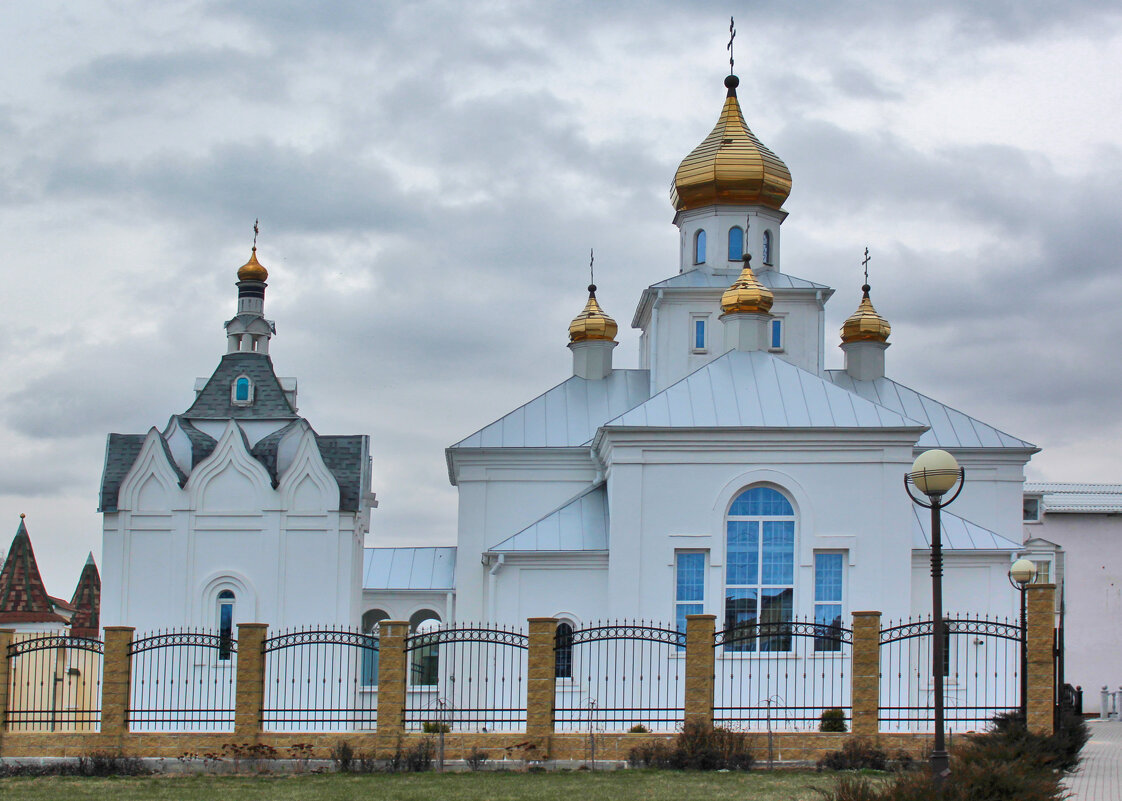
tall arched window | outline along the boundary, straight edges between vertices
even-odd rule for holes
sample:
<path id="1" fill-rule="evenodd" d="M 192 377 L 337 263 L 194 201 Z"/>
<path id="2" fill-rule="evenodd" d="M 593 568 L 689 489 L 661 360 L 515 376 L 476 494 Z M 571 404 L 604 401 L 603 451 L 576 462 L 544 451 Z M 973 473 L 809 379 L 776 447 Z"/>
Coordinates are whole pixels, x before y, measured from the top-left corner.
<path id="1" fill-rule="evenodd" d="M 379 657 L 379 650 L 371 648 L 362 648 L 361 681 L 362 686 L 374 686 L 378 684 Z M 363 633 L 369 634 L 378 637 L 380 622 L 388 618 L 388 614 L 382 610 L 374 609 L 363 614 L 361 624 Z"/>
<path id="2" fill-rule="evenodd" d="M 557 627 L 555 637 L 555 678 L 572 678 L 572 670 L 573 627 L 568 621 L 561 621 Z"/>
<path id="3" fill-rule="evenodd" d="M 793 616 L 795 514 L 790 501 L 774 488 L 758 486 L 741 492 L 729 508 L 726 525 L 726 574 L 725 629 L 763 625 L 758 642 L 760 651 L 786 651 L 791 649 L 791 638 L 769 624 L 789 622 Z M 748 638 L 729 646 L 730 650 L 756 651 L 756 639 Z"/>
<path id="4" fill-rule="evenodd" d="M 253 388 L 252 383 L 249 377 L 243 375 L 236 378 L 233 384 L 231 398 L 232 402 L 237 405 L 248 405 L 252 403 L 253 397 Z"/>
<path id="5" fill-rule="evenodd" d="M 728 261 L 742 261 L 744 254 L 744 230 L 735 226 L 729 230 L 728 239 Z"/>
<path id="6" fill-rule="evenodd" d="M 227 589 L 219 592 L 217 599 L 217 618 L 219 634 L 219 660 L 227 661 L 231 658 L 233 634 L 235 595 L 233 591 Z"/>
<path id="7" fill-rule="evenodd" d="M 703 264 L 706 260 L 706 231 L 700 230 L 695 234 L 694 251 L 694 264 Z"/>
<path id="8" fill-rule="evenodd" d="M 412 657 L 410 661 L 410 684 L 414 686 L 437 686 L 439 677 L 439 645 L 423 645 L 411 651 Z M 422 634 L 436 630 L 441 622 L 439 617 L 433 610 L 420 610 L 410 617 L 410 634 Z"/>
<path id="9" fill-rule="evenodd" d="M 772 265 L 772 234 L 770 230 L 765 230 L 763 234 L 762 259 L 763 263 L 767 265 Z"/>

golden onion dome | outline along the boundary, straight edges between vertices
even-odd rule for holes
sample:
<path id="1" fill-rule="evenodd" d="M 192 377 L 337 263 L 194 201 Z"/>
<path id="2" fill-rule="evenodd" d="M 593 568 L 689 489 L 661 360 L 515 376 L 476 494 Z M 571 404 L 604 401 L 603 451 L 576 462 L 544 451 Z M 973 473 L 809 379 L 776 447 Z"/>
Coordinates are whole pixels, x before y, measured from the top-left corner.
<path id="1" fill-rule="evenodd" d="M 736 94 L 739 79 L 732 74 L 724 80 L 729 92 L 715 129 L 679 164 L 671 192 L 671 201 L 676 210 L 681 211 L 716 204 L 761 205 L 778 210 L 790 194 L 792 183 L 790 172 L 784 163 L 757 139 L 745 122 Z"/>
<path id="2" fill-rule="evenodd" d="M 595 297 L 596 285 L 590 284 L 588 288 L 589 298 L 584 308 L 570 324 L 569 329 L 569 337 L 571 343 L 594 340 L 614 341 L 618 330 L 616 321 L 603 312 Z"/>
<path id="3" fill-rule="evenodd" d="M 267 281 L 268 275 L 268 270 L 257 260 L 256 251 L 256 246 L 251 251 L 251 256 L 248 262 L 238 269 L 237 276 L 239 280 Z"/>
<path id="4" fill-rule="evenodd" d="M 750 258 L 745 256 L 743 269 L 737 279 L 723 294 L 721 300 L 721 309 L 724 314 L 747 313 L 767 314 L 774 303 L 774 296 L 771 290 L 759 282 L 750 267 Z"/>
<path id="5" fill-rule="evenodd" d="M 886 342 L 891 332 L 891 325 L 875 309 L 870 300 L 870 286 L 866 284 L 862 286 L 863 296 L 858 308 L 850 317 L 845 320 L 841 329 L 841 338 L 843 343 L 849 343 L 863 341 Z"/>

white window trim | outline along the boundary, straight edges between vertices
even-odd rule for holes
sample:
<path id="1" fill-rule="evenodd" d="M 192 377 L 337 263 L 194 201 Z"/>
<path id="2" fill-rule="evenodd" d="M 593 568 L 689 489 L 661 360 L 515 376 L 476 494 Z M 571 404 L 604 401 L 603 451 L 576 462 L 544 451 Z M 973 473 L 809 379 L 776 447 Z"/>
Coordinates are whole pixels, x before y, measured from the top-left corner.
<path id="1" fill-rule="evenodd" d="M 693 601 L 678 601 L 677 569 L 679 555 L 688 554 L 702 554 L 704 563 L 703 572 L 703 582 L 701 606 L 704 614 L 710 599 L 710 582 L 711 554 L 709 548 L 678 548 L 674 550 L 671 572 L 672 584 L 672 613 L 671 620 L 676 622 L 679 604 L 693 604 L 699 602 Z"/>
<path id="2" fill-rule="evenodd" d="M 1026 494 L 1023 499 L 1024 501 L 1035 500 L 1037 504 L 1037 513 L 1035 518 L 1029 519 L 1022 518 L 1022 523 L 1028 525 L 1038 525 L 1042 523 L 1043 509 L 1042 495 L 1032 495 Z"/>
<path id="3" fill-rule="evenodd" d="M 704 354 L 709 352 L 710 348 L 711 327 L 710 324 L 710 315 L 703 313 L 696 313 L 690 315 L 689 336 L 689 340 L 690 352 L 696 354 Z M 700 348 L 696 347 L 696 322 L 701 320 L 704 324 L 704 346 Z"/>
<path id="4" fill-rule="evenodd" d="M 254 398 L 255 390 L 254 381 L 248 376 L 243 374 L 236 377 L 231 384 L 231 403 L 236 406 L 247 406 L 252 405 Z M 237 385 L 243 378 L 248 382 L 248 396 L 246 400 L 237 400 Z"/>
<path id="5" fill-rule="evenodd" d="M 761 237 L 761 260 L 764 265 L 770 266 L 774 266 L 775 256 L 775 246 L 776 238 L 771 229 L 766 229 Z M 770 240 L 767 249 L 766 258 L 764 258 L 764 240 Z"/>
<path id="6" fill-rule="evenodd" d="M 705 264 L 708 256 L 708 239 L 707 234 L 704 228 L 700 228 L 694 233 L 692 245 L 693 249 L 692 258 L 695 265 Z M 698 242 L 701 237 L 705 237 L 705 253 L 703 254 L 706 258 L 698 260 L 699 253 Z"/>

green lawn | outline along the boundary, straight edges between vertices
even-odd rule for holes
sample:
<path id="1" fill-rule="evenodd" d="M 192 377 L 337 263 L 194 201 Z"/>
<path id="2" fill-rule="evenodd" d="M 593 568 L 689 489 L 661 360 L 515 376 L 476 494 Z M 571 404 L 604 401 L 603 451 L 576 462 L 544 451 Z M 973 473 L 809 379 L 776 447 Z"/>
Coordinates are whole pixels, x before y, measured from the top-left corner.
<path id="1" fill-rule="evenodd" d="M 241 801 L 246 798 L 273 801 L 333 801 L 345 799 L 377 799 L 381 801 L 579 801 L 679 801 L 735 799 L 739 801 L 806 801 L 820 797 L 810 788 L 830 785 L 830 776 L 792 772 L 706 773 L 633 770 L 597 773 L 573 772 L 543 774 L 508 773 L 317 775 L 248 777 L 182 776 L 128 777 L 106 779 L 61 777 L 0 779 L 0 798 L 56 801 L 157 799 Z"/>

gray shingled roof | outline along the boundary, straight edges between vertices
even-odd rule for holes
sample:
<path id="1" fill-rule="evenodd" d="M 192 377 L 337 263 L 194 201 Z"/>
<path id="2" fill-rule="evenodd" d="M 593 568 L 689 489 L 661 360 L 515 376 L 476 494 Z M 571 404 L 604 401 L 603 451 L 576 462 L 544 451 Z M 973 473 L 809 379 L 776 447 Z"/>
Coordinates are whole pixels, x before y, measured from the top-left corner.
<path id="1" fill-rule="evenodd" d="M 275 374 L 271 360 L 267 354 L 244 352 L 236 352 L 224 355 L 219 365 L 193 403 L 182 416 L 197 419 L 272 419 L 297 418 Z M 253 383 L 253 402 L 247 406 L 235 405 L 231 399 L 231 387 L 235 379 L 244 373 Z"/>
<path id="2" fill-rule="evenodd" d="M 212 453 L 217 444 L 217 440 L 194 426 L 181 415 L 177 415 L 176 419 L 181 429 L 188 438 L 192 447 L 192 469 Z"/>
<path id="3" fill-rule="evenodd" d="M 280 440 L 300 423 L 298 421 L 294 421 L 261 439 L 251 450 L 251 455 L 264 466 L 269 473 L 272 480 L 272 485 L 274 489 L 279 485 L 279 479 L 277 461 L 277 457 Z"/>
<path id="4" fill-rule="evenodd" d="M 119 492 L 122 481 L 133 465 L 144 443 L 145 434 L 124 434 L 110 433 L 107 439 L 106 455 L 100 497 L 99 512 L 116 512 Z"/>
<path id="5" fill-rule="evenodd" d="M 316 440 L 324 463 L 334 476 L 340 487 L 340 509 L 346 511 L 359 511 L 362 498 L 370 484 L 369 467 L 369 439 L 364 435 L 339 435 L 323 436 L 316 434 Z"/>

